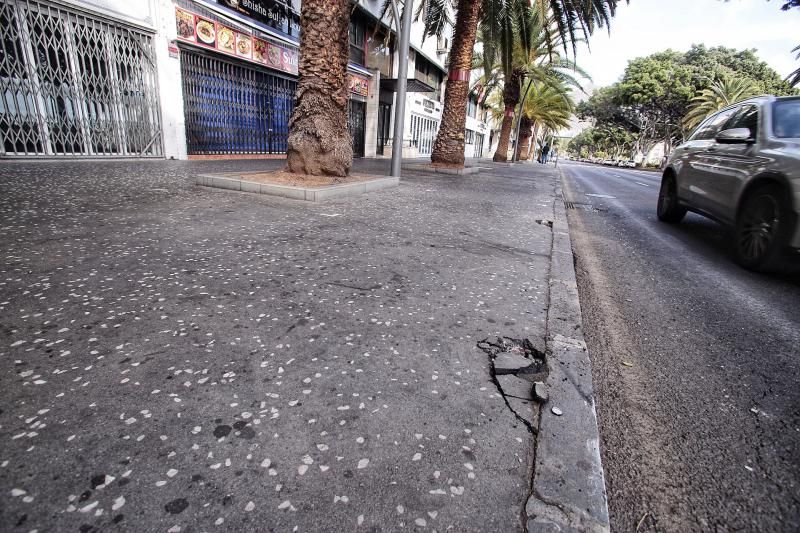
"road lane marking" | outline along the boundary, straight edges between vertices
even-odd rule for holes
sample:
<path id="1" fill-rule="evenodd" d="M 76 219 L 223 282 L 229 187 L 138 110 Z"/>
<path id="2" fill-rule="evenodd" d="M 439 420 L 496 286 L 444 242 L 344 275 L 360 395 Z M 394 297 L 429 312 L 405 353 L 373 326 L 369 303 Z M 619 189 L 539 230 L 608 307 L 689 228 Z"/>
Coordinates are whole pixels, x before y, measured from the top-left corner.
<path id="1" fill-rule="evenodd" d="M 649 184 L 642 183 L 637 181 L 637 182 L 634 183 L 647 187 L 651 187 L 650 186 Z"/>
<path id="2" fill-rule="evenodd" d="M 601 198 L 614 199 L 616 199 L 616 197 L 614 196 L 602 194 L 586 194 L 586 196 Z"/>

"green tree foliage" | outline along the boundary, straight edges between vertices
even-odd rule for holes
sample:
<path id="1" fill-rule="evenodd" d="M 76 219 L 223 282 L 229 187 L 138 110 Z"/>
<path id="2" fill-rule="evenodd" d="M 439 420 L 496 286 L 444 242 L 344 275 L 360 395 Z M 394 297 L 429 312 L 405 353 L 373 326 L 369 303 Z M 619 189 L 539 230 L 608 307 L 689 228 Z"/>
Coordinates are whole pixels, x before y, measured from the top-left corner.
<path id="1" fill-rule="evenodd" d="M 685 55 L 685 62 L 692 67 L 701 84 L 703 78 L 720 79 L 725 76 L 736 77 L 744 77 L 752 81 L 758 94 L 772 94 L 778 96 L 794 94 L 790 85 L 782 79 L 780 75 L 755 55 L 755 50 L 749 49 L 739 51 L 731 48 L 719 47 L 707 48 L 703 45 L 694 45 Z"/>
<path id="2" fill-rule="evenodd" d="M 603 157 L 610 156 L 615 159 L 627 159 L 631 157 L 636 147 L 636 137 L 623 128 L 615 126 L 604 126 L 586 129 L 570 140 L 567 146 L 567 150 L 574 155 L 580 157 Z"/>
<path id="3" fill-rule="evenodd" d="M 658 142 L 666 140 L 668 145 L 682 140 L 689 132 L 694 120 L 687 124 L 684 119 L 693 104 L 693 99 L 703 96 L 703 92 L 726 79 L 743 80 L 739 99 L 756 94 L 790 95 L 798 93 L 765 63 L 757 58 L 753 50 L 738 50 L 722 47 L 708 48 L 702 45 L 695 45 L 685 53 L 668 50 L 630 61 L 621 80 L 609 87 L 596 91 L 590 99 L 578 105 L 577 114 L 581 119 L 592 119 L 597 127 L 622 127 L 636 138 L 636 149 L 646 152 Z"/>

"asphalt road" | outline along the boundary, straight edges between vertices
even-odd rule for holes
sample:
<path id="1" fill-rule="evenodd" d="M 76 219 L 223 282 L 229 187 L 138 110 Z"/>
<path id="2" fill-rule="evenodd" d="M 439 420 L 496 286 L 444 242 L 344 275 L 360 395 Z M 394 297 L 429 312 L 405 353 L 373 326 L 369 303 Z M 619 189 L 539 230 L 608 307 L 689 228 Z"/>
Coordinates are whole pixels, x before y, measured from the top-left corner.
<path id="1" fill-rule="evenodd" d="M 657 221 L 655 211 L 660 174 L 571 163 L 561 165 L 565 177 L 564 198 L 576 204 L 568 209 L 586 337 L 591 353 L 612 531 L 800 531 L 800 275 L 771 276 L 749 273 L 731 262 L 726 231 L 717 224 L 690 213 L 681 225 L 669 226 Z"/>

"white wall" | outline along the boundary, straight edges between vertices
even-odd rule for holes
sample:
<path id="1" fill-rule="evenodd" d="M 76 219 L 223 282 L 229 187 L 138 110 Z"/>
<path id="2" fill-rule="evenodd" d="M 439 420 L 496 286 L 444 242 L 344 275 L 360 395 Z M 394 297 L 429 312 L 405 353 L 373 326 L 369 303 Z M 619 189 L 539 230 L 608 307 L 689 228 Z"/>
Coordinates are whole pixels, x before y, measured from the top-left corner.
<path id="1" fill-rule="evenodd" d="M 154 45 L 156 52 L 162 121 L 162 138 L 165 158 L 187 159 L 187 149 L 185 127 L 185 120 L 180 59 L 169 56 L 169 43 L 177 38 L 177 34 L 174 19 L 174 11 L 175 7 L 171 0 L 153 0 L 157 30 L 154 40 Z"/>
<path id="2" fill-rule="evenodd" d="M 154 3 L 160 0 L 61 0 L 64 4 L 77 6 L 125 20 L 150 27 L 154 27 L 154 18 L 153 13 L 154 7 Z"/>

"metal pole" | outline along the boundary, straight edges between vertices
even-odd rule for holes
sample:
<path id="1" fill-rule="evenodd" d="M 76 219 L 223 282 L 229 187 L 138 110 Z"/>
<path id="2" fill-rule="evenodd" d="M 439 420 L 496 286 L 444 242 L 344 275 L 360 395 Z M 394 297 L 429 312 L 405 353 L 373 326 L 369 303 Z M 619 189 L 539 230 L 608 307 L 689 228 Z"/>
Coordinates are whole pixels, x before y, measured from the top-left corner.
<path id="1" fill-rule="evenodd" d="M 512 155 L 512 162 L 518 161 L 519 151 L 520 151 L 519 138 L 519 131 L 521 122 L 523 105 L 526 98 L 532 82 L 530 79 L 522 99 L 520 101 L 517 114 L 517 120 L 515 134 L 515 147 L 514 152 Z"/>
<path id="2" fill-rule="evenodd" d="M 391 176 L 401 177 L 401 171 L 406 94 L 407 84 L 408 56 L 413 7 L 413 0 L 405 0 L 402 16 L 402 21 L 400 29 L 398 83 L 396 97 L 394 128 L 392 147 Z"/>

